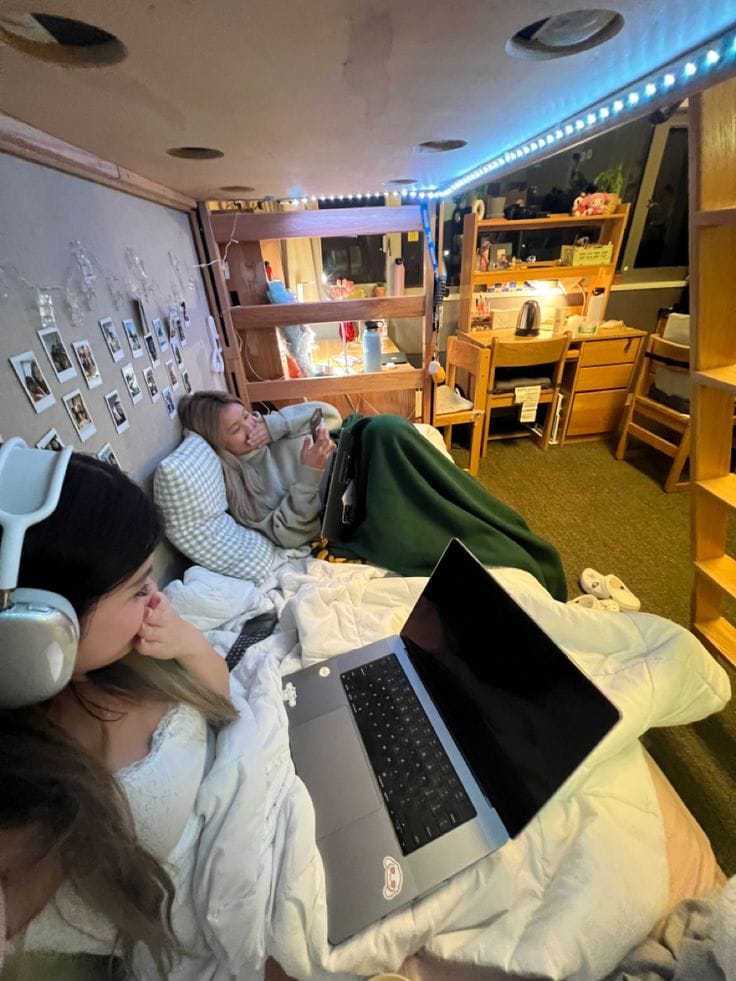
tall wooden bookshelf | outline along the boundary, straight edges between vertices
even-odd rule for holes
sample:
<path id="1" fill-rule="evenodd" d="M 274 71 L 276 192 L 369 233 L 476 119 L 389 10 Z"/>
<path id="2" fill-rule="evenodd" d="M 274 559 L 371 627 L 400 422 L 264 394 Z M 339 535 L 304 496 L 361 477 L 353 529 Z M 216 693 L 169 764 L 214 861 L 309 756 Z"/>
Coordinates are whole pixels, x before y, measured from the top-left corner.
<path id="1" fill-rule="evenodd" d="M 694 566 L 691 603 L 692 631 L 712 650 L 736 666 L 736 629 L 730 609 L 736 600 L 736 559 L 727 553 L 728 519 L 736 513 L 736 477 L 731 468 L 734 402 L 736 397 L 736 339 L 734 287 L 736 275 L 736 79 L 730 79 L 703 92 L 690 100 L 690 243 L 692 344 L 691 349 L 692 395 L 691 404 L 693 435 L 691 462 L 692 472 L 691 537 Z"/>
<path id="2" fill-rule="evenodd" d="M 273 245 L 284 239 L 395 233 L 423 231 L 419 206 L 353 208 L 261 214 L 232 212 L 210 212 L 204 203 L 198 206 L 197 228 L 201 251 L 206 260 L 209 299 L 218 315 L 229 389 L 249 403 L 268 401 L 281 404 L 302 399 L 329 401 L 344 411 L 344 401 L 365 395 L 369 403 L 384 411 L 397 411 L 400 393 L 414 416 L 415 391 L 422 391 L 420 417 L 428 418 L 429 386 L 427 369 L 432 353 L 432 316 L 433 274 L 426 247 L 423 294 L 346 300 L 269 304 L 263 260 L 277 254 Z M 348 375 L 284 378 L 275 335 L 279 326 L 393 318 L 420 318 L 422 325 L 423 367 Z M 227 253 L 228 279 L 220 261 Z M 235 293 L 239 302 L 230 302 Z"/>

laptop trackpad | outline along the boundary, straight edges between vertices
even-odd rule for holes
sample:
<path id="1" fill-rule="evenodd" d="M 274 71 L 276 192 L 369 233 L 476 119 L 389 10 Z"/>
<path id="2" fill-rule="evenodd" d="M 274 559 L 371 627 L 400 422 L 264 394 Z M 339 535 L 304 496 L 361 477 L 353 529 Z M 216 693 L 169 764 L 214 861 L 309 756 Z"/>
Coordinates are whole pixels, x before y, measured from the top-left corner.
<path id="1" fill-rule="evenodd" d="M 318 840 L 338 829 L 382 807 L 382 800 L 375 789 L 372 774 L 349 710 L 343 706 L 330 713 L 297 726 L 290 732 L 290 749 L 297 773 L 308 789 L 316 811 L 316 836 Z"/>

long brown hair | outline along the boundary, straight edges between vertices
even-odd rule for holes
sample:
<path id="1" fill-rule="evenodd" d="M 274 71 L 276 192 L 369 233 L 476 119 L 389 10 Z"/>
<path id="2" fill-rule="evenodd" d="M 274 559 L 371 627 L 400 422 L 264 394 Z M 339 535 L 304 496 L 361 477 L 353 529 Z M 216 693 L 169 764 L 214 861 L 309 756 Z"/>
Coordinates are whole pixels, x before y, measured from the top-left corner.
<path id="1" fill-rule="evenodd" d="M 238 457 L 223 448 L 221 439 L 220 418 L 223 409 L 233 403 L 245 407 L 240 399 L 230 393 L 212 390 L 196 392 L 180 398 L 177 408 L 179 419 L 183 428 L 197 434 L 207 441 L 220 458 L 224 477 L 229 510 L 236 520 L 246 525 L 254 523 L 264 518 L 270 509 L 267 502 L 263 501 L 263 486 L 255 472 L 249 467 L 240 465 Z"/>
<path id="2" fill-rule="evenodd" d="M 101 913 L 115 928 L 122 956 L 129 965 L 136 942 L 146 945 L 162 977 L 168 974 L 179 953 L 170 918 L 175 887 L 165 869 L 139 844 L 128 802 L 114 777 L 58 725 L 51 721 L 43 706 L 0 711 L 0 831 L 28 827 L 35 835 L 39 855 L 56 848 L 62 874 L 89 907 Z"/>

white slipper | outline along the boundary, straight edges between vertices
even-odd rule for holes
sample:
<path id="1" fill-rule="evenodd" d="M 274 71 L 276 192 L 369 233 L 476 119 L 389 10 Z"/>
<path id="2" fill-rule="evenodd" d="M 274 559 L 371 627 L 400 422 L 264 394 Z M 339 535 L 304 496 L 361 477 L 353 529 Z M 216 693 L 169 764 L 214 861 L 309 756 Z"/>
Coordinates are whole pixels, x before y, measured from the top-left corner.
<path id="1" fill-rule="evenodd" d="M 600 600 L 614 599 L 622 611 L 638 611 L 641 605 L 639 600 L 615 574 L 603 575 L 591 568 L 585 568 L 580 576 L 580 586 L 584 591 Z"/>
<path id="2" fill-rule="evenodd" d="M 567 605 L 573 605 L 588 609 L 602 609 L 613 612 L 620 612 L 619 604 L 615 600 L 609 599 L 602 600 L 591 594 L 586 593 L 567 602 Z"/>

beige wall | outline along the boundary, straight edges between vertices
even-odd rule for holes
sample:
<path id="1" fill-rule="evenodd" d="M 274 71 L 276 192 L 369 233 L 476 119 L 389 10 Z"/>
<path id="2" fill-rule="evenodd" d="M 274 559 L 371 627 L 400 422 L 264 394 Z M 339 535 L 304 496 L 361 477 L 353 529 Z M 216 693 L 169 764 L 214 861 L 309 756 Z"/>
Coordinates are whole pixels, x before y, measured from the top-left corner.
<path id="1" fill-rule="evenodd" d="M 207 303 L 187 215 L 88 181 L 0 153 L 0 433 L 4 439 L 16 434 L 32 446 L 53 427 L 67 445 L 94 455 L 109 441 L 121 464 L 131 476 L 147 485 L 158 461 L 180 441 L 179 422 L 169 419 L 163 397 L 153 404 L 144 383 L 142 368 L 152 365 L 147 354 L 133 359 L 121 325 L 122 319 L 134 316 L 136 294 L 145 296 L 148 318 L 167 316 L 168 304 L 184 298 L 192 321 L 180 354 L 193 388 L 224 387 L 221 375 L 213 376 L 210 370 L 211 347 L 206 328 Z M 48 288 L 53 299 L 56 322 L 77 373 L 75 378 L 59 382 L 36 331 L 41 327 L 36 288 Z M 42 413 L 36 412 L 13 370 L 8 358 L 32 350 L 56 401 Z M 61 397 L 79 388 L 97 431 L 85 442 L 78 437 Z M 71 347 L 72 342 L 88 338 L 103 381 L 97 388 L 88 389 Z M 98 319 L 112 317 L 123 347 L 124 359 L 114 362 L 104 342 Z M 130 428 L 118 434 L 104 396 L 117 388 Z M 135 406 L 125 386 L 120 367 L 131 362 L 144 396 Z M 152 372 L 160 392 L 169 384 L 165 363 L 174 356 L 170 345 Z M 175 401 L 184 392 L 180 368 L 174 364 L 180 386 L 171 392 Z M 89 260 L 86 279 L 78 254 Z M 171 555 L 162 555 L 162 567 L 171 563 Z"/>

